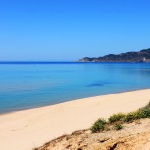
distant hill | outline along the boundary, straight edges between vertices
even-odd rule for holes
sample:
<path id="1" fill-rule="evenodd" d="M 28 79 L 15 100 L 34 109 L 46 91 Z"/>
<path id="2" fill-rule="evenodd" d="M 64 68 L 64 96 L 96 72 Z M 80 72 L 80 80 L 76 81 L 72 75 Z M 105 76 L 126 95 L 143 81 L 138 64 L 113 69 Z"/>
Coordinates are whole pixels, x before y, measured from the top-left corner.
<path id="1" fill-rule="evenodd" d="M 146 49 L 144 49 L 137 52 L 130 52 L 122 53 L 117 55 L 113 54 L 106 55 L 102 57 L 93 57 L 95 58 L 85 57 L 83 58 L 78 60 L 78 62 L 150 62 L 150 48 Z"/>

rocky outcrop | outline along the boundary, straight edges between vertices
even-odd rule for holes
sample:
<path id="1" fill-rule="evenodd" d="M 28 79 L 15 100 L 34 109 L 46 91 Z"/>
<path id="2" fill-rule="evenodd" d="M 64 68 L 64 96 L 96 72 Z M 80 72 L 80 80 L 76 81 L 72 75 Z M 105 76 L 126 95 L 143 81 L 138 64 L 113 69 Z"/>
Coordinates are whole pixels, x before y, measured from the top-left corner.
<path id="1" fill-rule="evenodd" d="M 146 49 L 144 49 L 140 51 L 136 52 L 132 52 L 122 53 L 117 55 L 113 54 L 106 55 L 102 57 L 93 57 L 95 58 L 85 57 L 83 58 L 78 60 L 78 62 L 150 62 L 150 48 Z"/>

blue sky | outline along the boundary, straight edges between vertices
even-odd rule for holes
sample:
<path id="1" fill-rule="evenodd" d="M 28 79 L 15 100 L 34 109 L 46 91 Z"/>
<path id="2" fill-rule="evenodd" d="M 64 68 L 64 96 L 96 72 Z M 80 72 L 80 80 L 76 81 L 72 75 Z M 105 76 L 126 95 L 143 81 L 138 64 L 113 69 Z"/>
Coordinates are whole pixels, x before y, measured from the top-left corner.
<path id="1" fill-rule="evenodd" d="M 23 61 L 27 60 L 54 61 L 73 61 L 85 56 L 96 57 L 111 53 L 120 53 L 128 51 L 137 51 L 141 49 L 150 47 L 150 0 L 76 0 L 0 0 L 0 61 L 15 60 Z"/>

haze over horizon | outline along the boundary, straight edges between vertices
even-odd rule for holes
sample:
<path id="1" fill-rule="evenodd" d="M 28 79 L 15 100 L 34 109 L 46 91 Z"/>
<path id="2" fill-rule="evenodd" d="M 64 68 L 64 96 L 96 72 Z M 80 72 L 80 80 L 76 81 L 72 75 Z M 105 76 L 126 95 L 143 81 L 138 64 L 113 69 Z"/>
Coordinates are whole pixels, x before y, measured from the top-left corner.
<path id="1" fill-rule="evenodd" d="M 114 1 L 108 0 L 78 0 L 74 1 L 66 0 L 57 0 L 53 1 L 45 0 L 28 0 L 24 1 L 14 0 L 7 0 L 3 1 L 0 1 L 0 53 L 0 61 L 73 61 L 86 56 L 93 57 L 101 56 L 112 53 L 117 54 L 129 51 L 140 51 L 138 50 L 149 48 L 150 32 L 149 28 L 150 24 L 149 15 L 150 17 L 150 1 L 146 0 L 125 1 L 115 0 Z"/>

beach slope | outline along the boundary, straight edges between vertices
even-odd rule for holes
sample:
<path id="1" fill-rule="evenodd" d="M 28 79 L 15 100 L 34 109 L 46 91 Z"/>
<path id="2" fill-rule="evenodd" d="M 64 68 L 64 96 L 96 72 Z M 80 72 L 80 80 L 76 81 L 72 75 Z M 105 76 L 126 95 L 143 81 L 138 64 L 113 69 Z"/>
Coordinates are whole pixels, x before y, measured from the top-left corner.
<path id="1" fill-rule="evenodd" d="M 123 93 L 92 97 L 88 98 L 80 99 L 50 106 L 20 111 L 2 115 L 0 115 L 0 149 L 5 150 L 29 150 L 33 148 L 38 147 L 51 140 L 63 134 L 67 134 L 72 132 L 76 130 L 85 129 L 90 127 L 92 123 L 100 117 L 108 118 L 111 115 L 118 112 L 124 112 L 124 113 L 132 111 L 144 106 L 150 101 L 150 89 L 142 90 Z"/>

